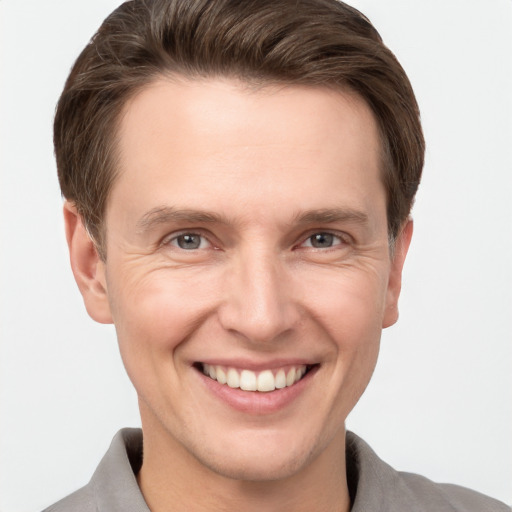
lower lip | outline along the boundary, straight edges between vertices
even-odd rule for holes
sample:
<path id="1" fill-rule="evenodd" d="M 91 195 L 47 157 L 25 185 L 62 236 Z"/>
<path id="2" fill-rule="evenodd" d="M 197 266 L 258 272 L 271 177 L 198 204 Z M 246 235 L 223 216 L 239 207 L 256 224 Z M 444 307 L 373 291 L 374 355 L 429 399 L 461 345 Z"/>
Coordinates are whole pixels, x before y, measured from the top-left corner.
<path id="1" fill-rule="evenodd" d="M 262 415 L 274 413 L 285 408 L 298 398 L 307 387 L 319 366 L 314 366 L 300 380 L 291 386 L 268 392 L 246 391 L 236 388 L 232 388 L 208 377 L 198 370 L 196 370 L 198 375 L 209 391 L 222 401 L 234 409 L 244 413 L 255 415 Z"/>

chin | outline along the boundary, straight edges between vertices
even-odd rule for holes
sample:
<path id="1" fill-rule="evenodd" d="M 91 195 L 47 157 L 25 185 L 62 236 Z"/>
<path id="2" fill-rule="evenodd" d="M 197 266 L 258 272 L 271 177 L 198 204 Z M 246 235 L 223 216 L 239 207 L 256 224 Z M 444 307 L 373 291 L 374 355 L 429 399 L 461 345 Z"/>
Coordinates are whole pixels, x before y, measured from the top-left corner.
<path id="1" fill-rule="evenodd" d="M 220 442 L 218 437 L 208 445 L 196 446 L 193 454 L 200 463 L 215 473 L 228 479 L 257 482 L 274 481 L 287 479 L 307 468 L 318 455 L 323 451 L 325 443 L 320 443 L 310 435 L 296 436 L 290 435 L 289 431 L 281 432 L 270 429 L 263 432 L 247 432 L 232 436 Z M 221 443 L 225 448 L 220 448 Z"/>
<path id="2" fill-rule="evenodd" d="M 289 478 L 301 470 L 306 464 L 308 457 L 301 454 L 278 456 L 274 455 L 265 456 L 253 456 L 245 455 L 242 457 L 237 456 L 221 457 L 208 457 L 203 460 L 199 459 L 201 463 L 215 473 L 223 477 L 235 480 L 250 482 L 264 482 L 282 480 Z"/>

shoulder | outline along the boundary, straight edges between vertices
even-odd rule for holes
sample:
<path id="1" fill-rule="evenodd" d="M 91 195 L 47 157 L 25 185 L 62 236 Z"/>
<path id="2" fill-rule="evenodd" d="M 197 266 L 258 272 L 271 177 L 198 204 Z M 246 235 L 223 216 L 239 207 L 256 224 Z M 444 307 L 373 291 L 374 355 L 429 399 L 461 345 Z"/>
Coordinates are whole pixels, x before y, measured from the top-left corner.
<path id="1" fill-rule="evenodd" d="M 503 503 L 474 491 L 456 485 L 436 483 L 420 475 L 397 471 L 380 459 L 367 443 L 352 433 L 348 431 L 346 448 L 347 466 L 347 474 L 353 502 L 352 512 L 364 512 L 376 510 L 383 512 L 512 512 L 512 509 Z"/>
<path id="2" fill-rule="evenodd" d="M 97 508 L 95 503 L 94 494 L 91 489 L 90 484 L 78 490 L 54 504 L 43 510 L 43 512 L 97 512 Z"/>
<path id="3" fill-rule="evenodd" d="M 115 511 L 132 512 L 150 512 L 138 487 L 135 475 L 138 471 L 142 462 L 142 433 L 140 429 L 123 429 L 116 434 L 107 452 L 101 461 L 88 484 L 65 498 L 47 508 L 42 512 L 111 512 Z"/>
<path id="4" fill-rule="evenodd" d="M 511 508 L 499 501 L 475 491 L 457 485 L 436 483 L 422 476 L 415 474 L 398 472 L 398 478 L 402 483 L 408 494 L 412 503 L 417 507 L 413 510 L 423 511 L 432 510 L 460 512 L 512 512 Z"/>

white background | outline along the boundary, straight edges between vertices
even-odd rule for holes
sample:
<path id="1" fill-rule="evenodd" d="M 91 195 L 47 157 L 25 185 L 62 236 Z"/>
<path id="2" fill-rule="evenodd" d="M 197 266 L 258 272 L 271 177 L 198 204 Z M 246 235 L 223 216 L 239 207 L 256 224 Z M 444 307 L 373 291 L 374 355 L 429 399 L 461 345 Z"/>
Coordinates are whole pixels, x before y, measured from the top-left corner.
<path id="1" fill-rule="evenodd" d="M 353 4 L 367 14 L 407 70 L 421 106 L 428 146 L 426 170 L 414 212 L 415 234 L 406 269 L 399 324 L 384 333 L 380 362 L 367 392 L 348 421 L 348 427 L 364 437 L 382 458 L 398 469 L 419 472 L 434 480 L 462 484 L 512 503 L 512 0 L 357 0 Z M 61 219 L 61 203 L 52 151 L 51 130 L 54 107 L 72 62 L 105 16 L 119 3 L 111 0 L 0 0 L 1 38 L 0 329 L 0 512 L 37 511 L 87 482 L 118 427 L 139 425 L 135 394 L 122 368 L 112 327 L 94 324 L 87 316 L 69 269 Z"/>

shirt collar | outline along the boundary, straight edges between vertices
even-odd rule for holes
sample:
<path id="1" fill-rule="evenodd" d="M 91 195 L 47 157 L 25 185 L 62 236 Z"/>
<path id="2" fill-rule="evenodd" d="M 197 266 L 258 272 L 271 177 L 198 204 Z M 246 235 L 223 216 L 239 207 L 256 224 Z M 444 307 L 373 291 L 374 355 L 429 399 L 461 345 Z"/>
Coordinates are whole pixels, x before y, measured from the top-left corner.
<path id="1" fill-rule="evenodd" d="M 110 447 L 97 468 L 90 482 L 95 496 L 98 512 L 150 512 L 137 483 L 136 476 L 142 464 L 142 430 L 125 428 L 119 431 L 114 437 Z"/>
<path id="2" fill-rule="evenodd" d="M 126 428 L 119 431 L 114 438 L 108 451 L 101 461 L 90 482 L 96 499 L 98 512 L 150 512 L 137 483 L 136 476 L 142 464 L 142 430 Z M 380 459 L 364 441 L 351 432 L 347 432 L 346 447 L 347 476 L 352 505 L 351 512 L 366 512 L 374 510 L 386 511 L 392 510 L 398 496 L 405 491 L 401 488 L 399 474 Z"/>

